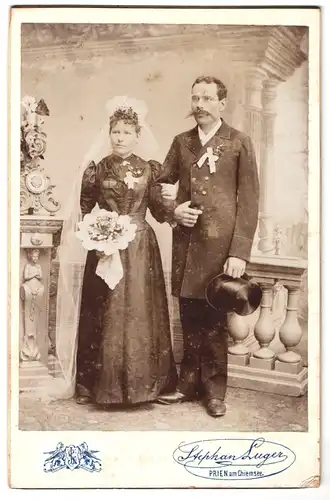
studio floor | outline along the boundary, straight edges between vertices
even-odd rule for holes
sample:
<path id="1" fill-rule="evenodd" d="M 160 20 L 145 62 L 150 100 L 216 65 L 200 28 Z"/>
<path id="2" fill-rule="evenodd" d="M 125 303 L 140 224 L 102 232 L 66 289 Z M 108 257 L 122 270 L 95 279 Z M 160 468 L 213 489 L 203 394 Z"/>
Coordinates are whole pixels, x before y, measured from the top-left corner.
<path id="1" fill-rule="evenodd" d="M 73 399 L 69 400 L 46 403 L 36 400 L 32 397 L 21 394 L 20 401 L 19 426 L 20 430 L 47 431 L 53 431 L 57 430 L 70 431 L 86 430 L 91 431 L 149 431 L 153 430 L 186 431 L 271 432 L 290 432 L 294 431 L 303 432 L 308 430 L 307 395 L 299 397 L 293 397 L 270 394 L 242 389 L 228 388 L 226 402 L 228 411 L 224 417 L 216 419 L 209 416 L 200 402 L 189 402 L 167 406 L 156 404 L 151 404 L 122 409 L 102 409 L 92 405 L 80 406 Z"/>

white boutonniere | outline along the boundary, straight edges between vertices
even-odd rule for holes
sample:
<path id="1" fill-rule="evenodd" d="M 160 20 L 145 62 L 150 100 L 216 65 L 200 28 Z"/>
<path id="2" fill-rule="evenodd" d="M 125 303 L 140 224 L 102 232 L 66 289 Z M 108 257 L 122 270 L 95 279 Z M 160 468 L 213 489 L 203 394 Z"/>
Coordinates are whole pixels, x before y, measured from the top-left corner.
<path id="1" fill-rule="evenodd" d="M 206 153 L 201 157 L 197 163 L 198 167 L 201 168 L 207 160 L 208 163 L 210 174 L 212 174 L 216 172 L 216 167 L 215 163 L 218 158 L 218 156 L 214 154 L 213 149 L 212 147 L 208 147 Z"/>
<path id="2" fill-rule="evenodd" d="M 221 143 L 219 145 L 215 147 L 214 152 L 216 155 L 221 156 L 223 155 L 225 150 L 225 146 L 223 142 L 219 142 Z"/>

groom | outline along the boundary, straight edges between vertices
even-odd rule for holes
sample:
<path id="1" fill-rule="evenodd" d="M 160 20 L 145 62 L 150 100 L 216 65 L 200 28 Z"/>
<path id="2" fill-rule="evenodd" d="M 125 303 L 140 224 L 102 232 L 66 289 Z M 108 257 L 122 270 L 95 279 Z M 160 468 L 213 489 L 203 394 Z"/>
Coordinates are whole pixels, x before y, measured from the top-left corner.
<path id="1" fill-rule="evenodd" d="M 223 271 L 234 278 L 241 276 L 249 259 L 258 218 L 259 182 L 256 162 L 252 144 L 249 137 L 228 125 L 220 116 L 226 105 L 227 90 L 224 84 L 213 76 L 196 78 L 191 90 L 191 112 L 197 123 L 194 128 L 175 137 L 162 168 L 162 172 L 152 193 L 153 200 L 159 215 L 173 226 L 172 283 L 172 294 L 179 298 L 180 316 L 183 331 L 184 353 L 181 365 L 179 386 L 176 393 L 162 396 L 159 402 L 172 403 L 203 398 L 208 413 L 214 417 L 222 416 L 226 413 L 225 398 L 227 383 L 227 349 L 226 316 L 210 307 L 205 299 L 205 287 L 212 278 Z M 179 180 L 176 201 L 169 193 L 164 183 L 174 184 Z"/>

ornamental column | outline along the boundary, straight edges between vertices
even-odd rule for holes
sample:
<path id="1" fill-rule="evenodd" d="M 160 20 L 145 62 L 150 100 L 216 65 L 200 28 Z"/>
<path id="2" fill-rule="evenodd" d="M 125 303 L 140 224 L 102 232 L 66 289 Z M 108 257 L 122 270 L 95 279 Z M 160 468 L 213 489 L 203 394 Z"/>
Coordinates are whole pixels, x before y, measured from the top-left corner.
<path id="1" fill-rule="evenodd" d="M 246 76 L 245 88 L 246 92 L 245 103 L 245 124 L 244 128 L 246 132 L 251 138 L 255 151 L 258 168 L 260 173 L 261 165 L 262 133 L 263 123 L 263 103 L 262 99 L 263 85 L 264 80 L 267 78 L 267 73 L 260 68 L 256 68 L 249 71 Z"/>
<path id="2" fill-rule="evenodd" d="M 263 85 L 262 96 L 262 104 L 263 108 L 262 113 L 263 119 L 262 134 L 262 138 L 260 174 L 260 203 L 259 226 L 259 238 L 258 249 L 263 253 L 271 252 L 274 253 L 274 227 L 272 215 L 273 201 L 274 177 L 274 130 L 276 115 L 275 100 L 276 102 L 276 88 L 277 82 L 273 80 L 266 80 Z"/>
<path id="3" fill-rule="evenodd" d="M 267 77 L 267 72 L 257 67 L 248 71 L 245 78 L 245 106 L 244 129 L 251 139 L 255 152 L 260 182 L 260 193 L 263 189 L 261 177 L 261 172 L 263 168 L 262 161 L 263 143 L 262 145 L 263 135 L 263 97 L 264 81 Z M 252 253 L 255 254 L 260 252 L 259 244 L 260 222 L 259 220 L 253 244 Z"/>

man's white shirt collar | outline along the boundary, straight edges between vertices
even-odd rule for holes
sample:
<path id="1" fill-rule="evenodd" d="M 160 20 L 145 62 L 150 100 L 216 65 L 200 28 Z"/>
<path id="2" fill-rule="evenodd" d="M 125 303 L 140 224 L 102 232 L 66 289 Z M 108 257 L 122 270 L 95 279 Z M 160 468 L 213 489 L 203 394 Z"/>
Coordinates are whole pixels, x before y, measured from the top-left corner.
<path id="1" fill-rule="evenodd" d="M 216 133 L 220 128 L 222 124 L 222 120 L 219 118 L 212 129 L 208 132 L 210 133 L 205 134 L 202 129 L 198 126 L 198 132 L 201 143 L 204 146 Z"/>

